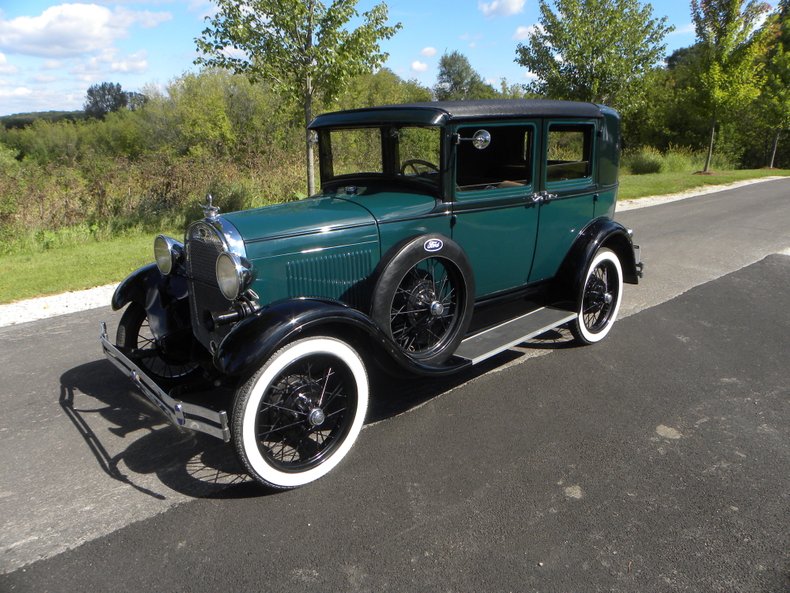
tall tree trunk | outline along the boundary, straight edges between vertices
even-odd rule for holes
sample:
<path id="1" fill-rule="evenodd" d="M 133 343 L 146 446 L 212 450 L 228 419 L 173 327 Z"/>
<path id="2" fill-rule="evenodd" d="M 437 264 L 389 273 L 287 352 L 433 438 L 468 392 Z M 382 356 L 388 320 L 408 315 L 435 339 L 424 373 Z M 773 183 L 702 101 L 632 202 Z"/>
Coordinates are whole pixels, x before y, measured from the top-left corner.
<path id="1" fill-rule="evenodd" d="M 308 196 L 312 196 L 315 192 L 314 154 L 314 145 L 311 138 L 311 132 L 307 127 L 312 120 L 312 91 L 310 78 L 307 81 L 308 90 L 305 94 L 304 101 L 304 120 L 305 130 L 306 156 Z"/>
<path id="2" fill-rule="evenodd" d="M 711 162 L 713 153 L 715 133 L 716 124 L 716 120 L 714 118 L 711 122 L 711 129 L 709 145 L 703 172 L 708 172 L 710 167 Z"/>
<path id="3" fill-rule="evenodd" d="M 312 79 L 310 71 L 311 65 L 305 64 L 306 71 L 304 93 L 304 108 L 307 176 L 308 192 L 308 196 L 312 196 L 315 192 L 315 182 L 313 150 L 313 144 L 311 141 L 311 134 L 308 126 L 312 120 L 312 108 L 313 94 Z M 307 22 L 305 53 L 309 57 L 313 46 L 314 6 L 314 0 L 309 0 L 307 8 L 308 11 Z"/>
<path id="4" fill-rule="evenodd" d="M 775 156 L 776 156 L 779 138 L 782 129 L 777 129 L 776 133 L 774 137 L 772 152 L 769 165 L 769 168 L 774 168 L 775 160 Z"/>

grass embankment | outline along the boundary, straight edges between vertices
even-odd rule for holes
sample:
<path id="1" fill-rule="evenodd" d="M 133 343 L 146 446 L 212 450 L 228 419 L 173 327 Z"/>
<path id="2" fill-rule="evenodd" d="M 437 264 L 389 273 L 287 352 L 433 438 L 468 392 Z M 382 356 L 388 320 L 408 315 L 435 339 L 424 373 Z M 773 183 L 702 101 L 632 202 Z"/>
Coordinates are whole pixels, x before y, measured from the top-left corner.
<path id="1" fill-rule="evenodd" d="M 142 233 L 135 236 L 124 236 L 110 240 L 71 245 L 30 253 L 0 256 L 0 304 L 26 298 L 82 289 L 120 281 L 131 271 L 152 261 L 152 250 L 153 240 L 157 233 Z M 739 170 L 718 172 L 712 175 L 696 175 L 686 172 L 659 173 L 640 175 L 621 175 L 619 199 L 628 199 L 681 192 L 707 185 L 719 185 L 743 180 L 775 175 L 790 176 L 790 170 L 762 170 Z M 180 238 L 181 232 L 170 229 L 166 233 Z"/>
<path id="2" fill-rule="evenodd" d="M 711 185 L 723 185 L 739 181 L 774 176 L 790 176 L 790 169 L 754 169 L 752 170 L 738 170 L 718 171 L 708 175 L 695 174 L 684 172 L 672 172 L 635 175 L 621 175 L 618 199 L 623 200 L 659 195 L 673 194 Z"/>

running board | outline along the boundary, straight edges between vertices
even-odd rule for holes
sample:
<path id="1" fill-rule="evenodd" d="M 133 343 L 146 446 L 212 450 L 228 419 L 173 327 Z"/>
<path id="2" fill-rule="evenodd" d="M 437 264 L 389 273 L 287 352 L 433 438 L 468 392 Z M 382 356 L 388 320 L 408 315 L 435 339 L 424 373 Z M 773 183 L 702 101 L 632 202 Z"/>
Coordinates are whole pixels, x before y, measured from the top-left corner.
<path id="1" fill-rule="evenodd" d="M 464 339 L 454 355 L 475 365 L 493 356 L 518 344 L 577 318 L 577 313 L 568 310 L 551 307 L 542 307 L 531 312 L 496 326 Z"/>

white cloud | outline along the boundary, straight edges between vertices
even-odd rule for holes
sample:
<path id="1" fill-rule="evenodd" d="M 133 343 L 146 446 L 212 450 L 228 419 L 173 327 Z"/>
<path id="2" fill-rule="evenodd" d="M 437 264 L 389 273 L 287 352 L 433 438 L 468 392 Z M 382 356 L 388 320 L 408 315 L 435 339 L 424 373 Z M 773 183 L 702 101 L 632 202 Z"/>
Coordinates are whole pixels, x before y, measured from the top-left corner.
<path id="1" fill-rule="evenodd" d="M 15 74 L 18 70 L 16 66 L 7 63 L 7 57 L 2 53 L 0 53 L 0 74 Z"/>
<path id="2" fill-rule="evenodd" d="M 493 1 L 487 2 L 478 1 L 478 9 L 487 17 L 496 16 L 509 16 L 517 14 L 523 11 L 525 0 L 491 0 Z"/>
<path id="3" fill-rule="evenodd" d="M 114 25 L 126 28 L 136 24 L 144 28 L 153 28 L 173 18 L 172 14 L 168 12 L 134 11 L 121 7 L 117 7 L 114 12 Z"/>
<path id="4" fill-rule="evenodd" d="M 0 88 L 0 97 L 7 98 L 17 98 L 28 97 L 32 95 L 33 91 L 26 87 L 17 87 L 8 89 L 4 88 Z"/>
<path id="5" fill-rule="evenodd" d="M 427 70 L 428 66 L 427 64 L 419 61 L 420 60 L 415 60 L 415 61 L 411 63 L 411 69 L 413 72 L 417 72 L 419 73 L 424 72 Z"/>
<path id="6" fill-rule="evenodd" d="M 124 59 L 116 60 L 112 61 L 110 67 L 113 72 L 130 73 L 140 73 L 146 71 L 148 67 L 147 54 L 144 50 L 136 53 L 131 54 Z"/>
<path id="7" fill-rule="evenodd" d="M 515 40 L 524 40 L 528 39 L 533 32 L 541 30 L 541 24 L 525 26 L 518 26 L 512 38 Z"/>
<path id="8" fill-rule="evenodd" d="M 48 75 L 37 75 L 33 77 L 33 80 L 40 83 L 50 83 L 55 81 L 58 79 L 56 76 Z"/>
<path id="9" fill-rule="evenodd" d="M 431 46 L 428 46 L 423 48 L 420 52 L 421 55 L 427 57 L 431 57 L 435 56 L 437 52 L 436 48 Z"/>
<path id="10" fill-rule="evenodd" d="M 156 13 L 148 11 L 132 11 L 120 6 L 113 11 L 106 7 L 93 4 L 85 4 L 75 3 L 52 6 L 43 11 L 40 15 L 31 17 L 23 16 L 8 20 L 0 19 L 0 49 L 15 53 L 48 58 L 72 57 L 94 52 L 111 47 L 116 39 L 126 37 L 128 28 L 134 25 L 151 28 L 173 17 L 168 13 Z"/>
<path id="11" fill-rule="evenodd" d="M 61 61 L 57 60 L 47 60 L 42 64 L 41 68 L 45 70 L 54 70 L 61 69 L 63 65 Z"/>
<path id="12" fill-rule="evenodd" d="M 669 35 L 679 35 L 691 33 L 695 33 L 695 27 L 693 23 L 688 23 L 688 24 L 676 27 Z"/>

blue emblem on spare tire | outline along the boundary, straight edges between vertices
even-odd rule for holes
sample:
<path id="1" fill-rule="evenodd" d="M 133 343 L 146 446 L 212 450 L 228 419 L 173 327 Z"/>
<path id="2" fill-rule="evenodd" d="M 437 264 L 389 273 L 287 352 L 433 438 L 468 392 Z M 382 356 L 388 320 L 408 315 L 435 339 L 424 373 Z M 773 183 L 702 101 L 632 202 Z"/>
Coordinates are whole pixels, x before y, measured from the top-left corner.
<path id="1" fill-rule="evenodd" d="M 443 246 L 443 241 L 439 239 L 430 239 L 424 242 L 424 247 L 425 251 L 430 252 L 435 252 L 441 250 Z"/>

